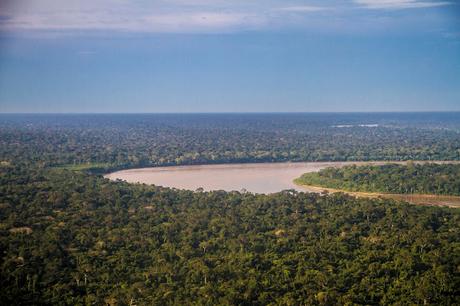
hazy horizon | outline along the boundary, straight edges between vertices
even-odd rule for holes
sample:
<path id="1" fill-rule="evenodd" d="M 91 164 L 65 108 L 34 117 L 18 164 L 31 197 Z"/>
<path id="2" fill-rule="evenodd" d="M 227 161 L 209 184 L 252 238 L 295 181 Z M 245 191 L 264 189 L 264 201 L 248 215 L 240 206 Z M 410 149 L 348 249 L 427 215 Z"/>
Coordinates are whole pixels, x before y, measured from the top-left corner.
<path id="1" fill-rule="evenodd" d="M 454 110 L 440 111 L 436 110 L 430 111 L 418 110 L 414 111 L 408 110 L 410 111 L 309 111 L 266 111 L 268 112 L 260 111 L 240 111 L 233 112 L 229 111 L 215 112 L 146 112 L 0 112 L 0 115 L 124 115 L 122 114 L 131 115 L 172 115 L 197 115 L 204 114 L 202 115 L 237 114 L 418 114 L 433 114 L 438 113 L 442 114 L 451 113 L 460 113 L 460 109 L 458 110 Z"/>

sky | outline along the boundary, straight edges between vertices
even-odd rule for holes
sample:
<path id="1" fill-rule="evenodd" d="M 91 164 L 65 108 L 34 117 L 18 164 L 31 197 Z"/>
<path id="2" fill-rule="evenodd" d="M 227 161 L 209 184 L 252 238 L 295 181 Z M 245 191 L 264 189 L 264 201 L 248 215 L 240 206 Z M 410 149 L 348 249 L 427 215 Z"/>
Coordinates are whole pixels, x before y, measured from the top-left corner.
<path id="1" fill-rule="evenodd" d="M 408 111 L 460 111 L 460 0 L 454 0 L 310 0 L 32 0 L 0 0 L 0 112 L 60 113 L 267 112 L 353 112 Z"/>

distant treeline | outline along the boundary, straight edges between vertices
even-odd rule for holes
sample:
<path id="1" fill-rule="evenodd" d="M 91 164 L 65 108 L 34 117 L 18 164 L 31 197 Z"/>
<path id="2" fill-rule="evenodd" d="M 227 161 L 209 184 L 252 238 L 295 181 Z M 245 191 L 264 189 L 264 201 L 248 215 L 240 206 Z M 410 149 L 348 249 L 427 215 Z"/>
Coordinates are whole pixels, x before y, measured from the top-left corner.
<path id="1" fill-rule="evenodd" d="M 378 115 L 320 114 L 290 114 L 198 115 L 70 115 L 6 116 L 0 117 L 0 159 L 12 163 L 23 162 L 42 167 L 67 167 L 71 169 L 85 169 L 102 172 L 117 169 L 138 167 L 194 164 L 290 161 L 347 161 L 390 160 L 460 160 L 460 133 L 456 130 L 444 128 L 442 117 L 435 129 L 431 125 L 415 127 L 397 116 Z M 363 123 L 380 123 L 378 127 L 358 126 Z M 345 123 L 354 125 L 348 128 L 335 127 Z"/>
<path id="2" fill-rule="evenodd" d="M 388 164 L 390 165 L 374 166 L 369 165 L 363 166 L 347 166 L 340 168 L 327 168 L 315 173 L 307 173 L 295 180 L 297 184 L 311 185 L 350 191 L 374 192 L 410 194 L 460 195 L 460 164 L 437 164 L 433 163 L 425 164 L 421 164 L 409 163 L 408 165 Z"/>

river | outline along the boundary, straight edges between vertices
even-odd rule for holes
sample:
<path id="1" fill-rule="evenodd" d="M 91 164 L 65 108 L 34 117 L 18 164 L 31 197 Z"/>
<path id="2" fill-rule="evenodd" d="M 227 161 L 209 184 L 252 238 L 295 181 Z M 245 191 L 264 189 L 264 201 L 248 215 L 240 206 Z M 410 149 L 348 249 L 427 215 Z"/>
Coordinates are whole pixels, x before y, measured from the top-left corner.
<path id="1" fill-rule="evenodd" d="M 262 163 L 240 164 L 202 165 L 183 166 L 157 167 L 123 170 L 108 174 L 104 177 L 114 180 L 118 179 L 133 183 L 142 183 L 191 190 L 202 188 L 207 191 L 213 190 L 238 191 L 246 190 L 250 192 L 268 194 L 288 189 L 310 192 L 320 192 L 325 189 L 306 186 L 298 186 L 292 181 L 304 173 L 318 171 L 327 167 L 341 167 L 347 165 L 380 165 L 391 162 L 299 162 L 297 163 Z M 367 196 L 372 197 L 383 196 L 389 198 L 400 199 L 419 204 L 424 204 L 450 206 L 460 206 L 460 197 L 438 197 L 419 195 L 399 195 L 363 194 L 355 193 L 354 196 Z M 406 162 L 396 162 L 402 164 Z"/>
<path id="2" fill-rule="evenodd" d="M 115 172 L 105 176 L 111 180 L 119 179 L 133 183 L 144 183 L 191 190 L 202 188 L 207 191 L 212 190 L 238 191 L 245 190 L 256 193 L 273 193 L 288 189 L 295 189 L 299 191 L 305 191 L 305 189 L 294 184 L 293 180 L 304 173 L 317 171 L 327 167 L 339 167 L 350 164 L 360 164 L 352 162 L 303 162 L 299 163 L 260 163 L 238 164 L 200 165 L 144 168 L 124 170 Z"/>

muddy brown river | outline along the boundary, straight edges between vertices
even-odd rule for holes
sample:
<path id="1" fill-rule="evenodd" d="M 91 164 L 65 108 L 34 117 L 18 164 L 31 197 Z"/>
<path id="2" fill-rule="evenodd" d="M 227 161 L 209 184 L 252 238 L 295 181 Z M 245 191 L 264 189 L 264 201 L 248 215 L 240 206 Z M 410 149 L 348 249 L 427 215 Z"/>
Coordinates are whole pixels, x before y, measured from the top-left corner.
<path id="1" fill-rule="evenodd" d="M 325 188 L 320 188 L 295 185 L 293 180 L 304 173 L 318 171 L 327 167 L 341 167 L 347 165 L 382 165 L 390 162 L 301 162 L 299 163 L 266 163 L 244 164 L 204 165 L 157 167 L 123 170 L 104 175 L 105 177 L 114 180 L 122 180 L 133 183 L 142 183 L 181 189 L 194 190 L 201 188 L 207 191 L 213 190 L 238 191 L 246 190 L 250 192 L 267 194 L 289 189 L 308 192 L 321 192 Z M 375 197 L 382 196 L 402 200 L 417 204 L 439 205 L 460 207 L 460 197 L 452 197 L 424 195 L 399 195 L 365 194 L 355 193 L 352 195 L 359 196 Z M 402 164 L 406 162 L 396 162 Z"/>

